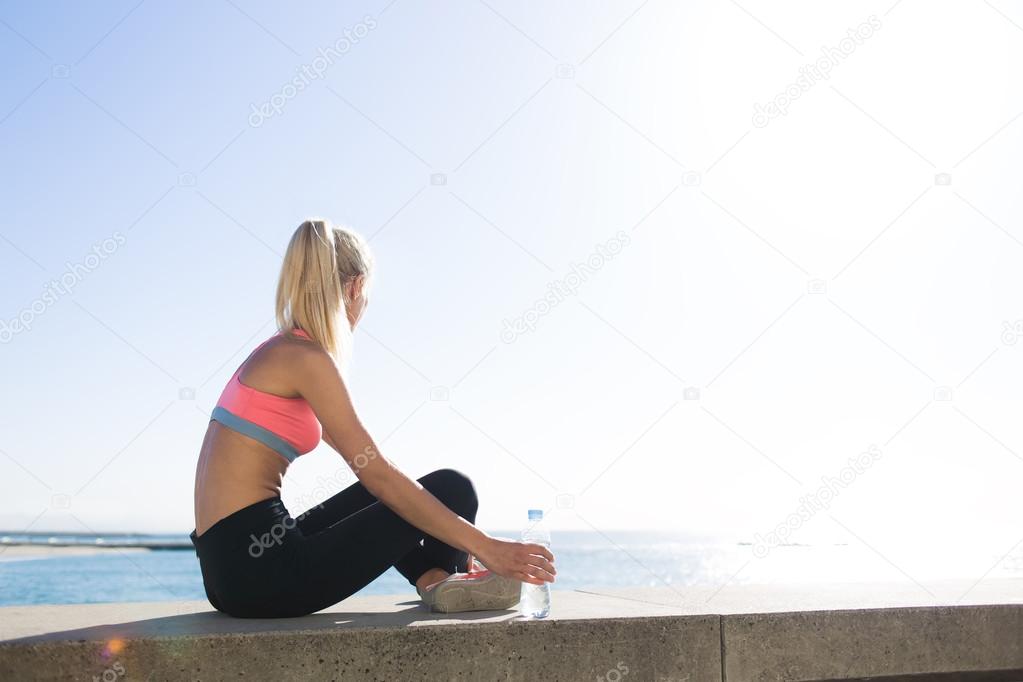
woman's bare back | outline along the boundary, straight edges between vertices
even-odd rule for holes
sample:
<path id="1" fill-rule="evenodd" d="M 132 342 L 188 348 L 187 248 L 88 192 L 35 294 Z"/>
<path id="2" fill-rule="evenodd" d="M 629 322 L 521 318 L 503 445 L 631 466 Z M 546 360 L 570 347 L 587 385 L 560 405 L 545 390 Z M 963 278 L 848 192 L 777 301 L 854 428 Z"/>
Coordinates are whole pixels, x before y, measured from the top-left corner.
<path id="1" fill-rule="evenodd" d="M 194 497 L 195 527 L 197 535 L 201 535 L 212 525 L 236 511 L 256 502 L 279 495 L 282 480 L 289 463 L 280 455 L 266 445 L 214 421 L 210 421 L 200 452 L 196 471 Z M 308 341 L 281 336 L 273 339 L 253 353 L 245 362 L 238 378 L 241 383 L 256 390 L 286 398 L 300 397 L 289 379 L 289 366 L 301 348 L 296 344 L 309 344 Z"/>

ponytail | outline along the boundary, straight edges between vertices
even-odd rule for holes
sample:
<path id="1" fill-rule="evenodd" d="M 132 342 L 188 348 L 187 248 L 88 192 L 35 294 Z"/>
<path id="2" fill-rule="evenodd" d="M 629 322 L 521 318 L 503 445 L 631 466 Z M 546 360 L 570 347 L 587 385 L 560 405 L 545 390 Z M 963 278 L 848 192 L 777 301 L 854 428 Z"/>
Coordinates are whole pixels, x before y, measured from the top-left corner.
<path id="1" fill-rule="evenodd" d="M 277 289 L 275 310 L 277 327 L 287 335 L 295 328 L 300 328 L 329 353 L 342 369 L 346 370 L 351 357 L 352 343 L 352 332 L 347 313 L 344 284 L 361 275 L 369 277 L 372 262 L 367 245 L 360 236 L 349 230 L 333 226 L 326 220 L 314 219 L 305 221 L 297 228 L 288 245 L 283 261 Z"/>

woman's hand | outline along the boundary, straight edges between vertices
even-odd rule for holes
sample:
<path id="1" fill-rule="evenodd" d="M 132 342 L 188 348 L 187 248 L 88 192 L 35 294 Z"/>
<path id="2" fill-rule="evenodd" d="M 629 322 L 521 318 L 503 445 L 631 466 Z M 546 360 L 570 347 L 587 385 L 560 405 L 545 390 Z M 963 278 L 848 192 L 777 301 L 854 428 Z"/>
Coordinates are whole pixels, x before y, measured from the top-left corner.
<path id="1" fill-rule="evenodd" d="M 539 585 L 554 581 L 556 572 L 553 562 L 555 557 L 547 547 L 537 544 L 520 542 L 499 538 L 488 537 L 484 544 L 476 550 L 475 554 L 486 567 L 499 575 L 532 584 Z"/>

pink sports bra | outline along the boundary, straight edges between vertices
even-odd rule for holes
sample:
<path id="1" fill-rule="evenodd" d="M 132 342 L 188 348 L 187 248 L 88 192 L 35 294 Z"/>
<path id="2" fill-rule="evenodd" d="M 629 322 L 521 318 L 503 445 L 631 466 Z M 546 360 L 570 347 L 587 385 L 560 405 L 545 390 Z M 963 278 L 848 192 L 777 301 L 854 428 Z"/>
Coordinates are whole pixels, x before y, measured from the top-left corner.
<path id="1" fill-rule="evenodd" d="M 308 402 L 303 398 L 287 398 L 258 390 L 241 383 L 239 376 L 245 362 L 235 372 L 222 393 L 211 415 L 211 419 L 266 445 L 280 454 L 290 462 L 300 455 L 310 452 L 317 446 L 322 437 L 322 427 Z M 301 337 L 310 338 L 306 332 L 296 328 L 292 332 Z M 256 350 L 283 333 L 279 332 L 258 346 Z"/>

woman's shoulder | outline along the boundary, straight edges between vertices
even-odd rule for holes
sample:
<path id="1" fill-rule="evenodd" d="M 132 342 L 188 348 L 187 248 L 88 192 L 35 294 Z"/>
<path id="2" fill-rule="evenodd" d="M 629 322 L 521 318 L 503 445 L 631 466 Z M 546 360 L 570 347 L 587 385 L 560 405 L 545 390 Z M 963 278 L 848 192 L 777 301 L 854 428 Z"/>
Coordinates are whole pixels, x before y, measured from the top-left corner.
<path id="1" fill-rule="evenodd" d="M 268 340 L 259 350 L 268 351 L 268 355 L 296 358 L 326 354 L 320 345 L 304 333 L 295 333 L 293 329 L 286 331 L 280 331 Z"/>
<path id="2" fill-rule="evenodd" d="M 307 356 L 313 356 L 323 352 L 319 345 L 306 336 L 279 331 L 259 345 L 242 365 L 251 369 L 292 365 L 298 362 L 304 362 Z"/>
<path id="3" fill-rule="evenodd" d="M 314 377 L 332 362 L 330 356 L 313 340 L 297 335 L 278 333 L 261 344 L 239 368 L 239 378 L 242 383 L 258 390 L 288 397 L 293 393 L 300 393 L 303 385 L 310 377 Z"/>
<path id="4" fill-rule="evenodd" d="M 319 368 L 333 364 L 333 359 L 322 346 L 301 330 L 280 331 L 265 347 L 270 351 L 271 360 L 277 360 L 300 368 L 304 367 Z"/>

